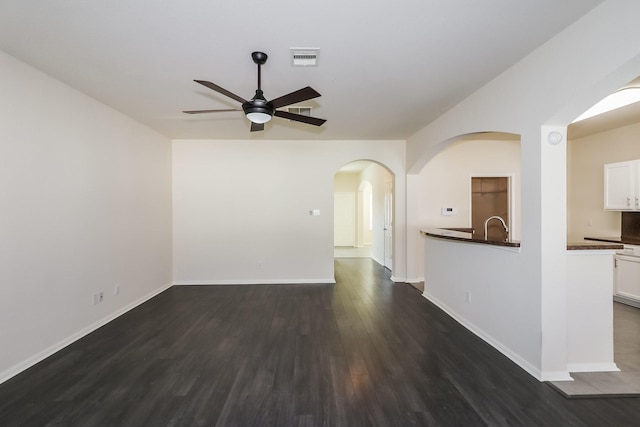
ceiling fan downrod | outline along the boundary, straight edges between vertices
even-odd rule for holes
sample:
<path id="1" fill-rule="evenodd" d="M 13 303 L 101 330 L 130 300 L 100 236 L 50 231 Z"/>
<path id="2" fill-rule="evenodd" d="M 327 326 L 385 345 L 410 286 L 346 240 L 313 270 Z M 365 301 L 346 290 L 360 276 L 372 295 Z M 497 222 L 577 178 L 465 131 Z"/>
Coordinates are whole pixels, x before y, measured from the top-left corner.
<path id="1" fill-rule="evenodd" d="M 265 64 L 268 58 L 268 54 L 261 52 L 252 52 L 252 57 L 253 61 L 257 64 L 258 68 L 258 76 L 257 89 L 261 91 L 261 66 Z"/>

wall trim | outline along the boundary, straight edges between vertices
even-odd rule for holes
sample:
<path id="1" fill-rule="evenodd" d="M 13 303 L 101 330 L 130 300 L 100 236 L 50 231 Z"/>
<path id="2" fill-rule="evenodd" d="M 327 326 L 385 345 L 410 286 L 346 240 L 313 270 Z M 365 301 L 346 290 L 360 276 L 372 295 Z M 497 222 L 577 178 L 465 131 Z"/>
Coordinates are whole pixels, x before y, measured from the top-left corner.
<path id="1" fill-rule="evenodd" d="M 615 362 L 611 363 L 571 363 L 567 364 L 569 373 L 590 372 L 616 372 L 620 371 Z"/>
<path id="2" fill-rule="evenodd" d="M 0 373 L 0 384 L 1 384 L 45 359 L 115 319 L 129 311 L 172 287 L 171 282 L 136 300 L 122 308 L 86 327 L 66 338 L 50 346 L 44 350 L 36 354 Z"/>
<path id="3" fill-rule="evenodd" d="M 377 263 L 382 266 L 384 266 L 384 261 L 380 259 L 374 255 L 370 255 L 372 256 L 370 258 Z"/>
<path id="4" fill-rule="evenodd" d="M 221 280 L 206 280 L 184 281 L 174 281 L 172 285 L 177 286 L 200 285 L 205 286 L 209 285 L 214 286 L 224 286 L 247 285 L 269 285 L 280 284 L 284 285 L 307 284 L 336 284 L 335 278 L 329 279 L 272 279 L 268 280 L 260 279 L 243 279 Z"/>
<path id="5" fill-rule="evenodd" d="M 550 371 L 542 373 L 540 378 L 535 378 L 542 382 L 553 381 L 573 381 L 573 379 L 567 371 Z"/>
<path id="6" fill-rule="evenodd" d="M 614 301 L 617 302 L 633 306 L 637 308 L 640 308 L 640 302 L 634 299 L 626 297 L 622 295 L 614 295 L 613 298 Z"/>
<path id="7" fill-rule="evenodd" d="M 532 376 L 540 381 L 563 381 L 572 380 L 568 370 L 564 371 L 544 372 L 534 366 L 504 345 L 498 340 L 475 325 L 459 315 L 452 309 L 429 294 L 425 291 L 422 296 L 431 302 L 463 326 L 480 338 L 486 342 L 515 363 Z"/>

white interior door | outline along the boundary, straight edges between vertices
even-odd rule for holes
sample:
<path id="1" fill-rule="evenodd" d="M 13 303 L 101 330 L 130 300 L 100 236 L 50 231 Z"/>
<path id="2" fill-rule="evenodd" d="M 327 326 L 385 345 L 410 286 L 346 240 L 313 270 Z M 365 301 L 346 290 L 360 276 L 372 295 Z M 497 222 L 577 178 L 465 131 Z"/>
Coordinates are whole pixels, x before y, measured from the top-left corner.
<path id="1" fill-rule="evenodd" d="M 390 270 L 392 270 L 392 252 L 393 244 L 392 246 L 393 236 L 393 190 L 392 181 L 386 181 L 385 184 L 384 207 L 384 266 Z"/>
<path id="2" fill-rule="evenodd" d="M 355 200 L 355 193 L 351 192 L 334 192 L 334 246 L 355 246 L 355 221 L 356 217 Z"/>

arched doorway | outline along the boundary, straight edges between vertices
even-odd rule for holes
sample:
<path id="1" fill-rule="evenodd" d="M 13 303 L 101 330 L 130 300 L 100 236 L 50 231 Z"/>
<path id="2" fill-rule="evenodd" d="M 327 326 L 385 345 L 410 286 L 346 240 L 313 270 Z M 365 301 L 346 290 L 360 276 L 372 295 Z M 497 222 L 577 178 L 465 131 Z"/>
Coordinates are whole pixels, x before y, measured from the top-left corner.
<path id="1" fill-rule="evenodd" d="M 576 120 L 567 126 L 567 232 L 569 241 L 577 241 L 586 237 L 616 236 L 624 243 L 635 242 L 637 227 L 640 223 L 640 214 L 629 208 L 605 207 L 603 169 L 640 158 L 640 150 L 637 145 L 637 139 L 640 134 L 640 101 L 605 111 L 582 120 Z M 607 348 L 610 344 L 610 319 L 613 318 L 613 361 L 620 371 L 612 374 L 582 372 L 579 366 L 569 366 L 575 384 L 588 383 L 603 376 L 607 377 L 605 393 L 616 393 L 632 384 L 640 388 L 636 374 L 640 369 L 640 349 L 632 344 L 636 341 L 640 316 L 640 295 L 629 299 L 619 288 L 625 281 L 634 284 L 638 282 L 637 259 L 631 249 L 629 258 L 623 253 L 614 256 L 613 296 L 605 294 L 605 304 L 612 300 L 612 311 L 601 317 L 594 316 L 592 309 L 579 311 L 584 317 L 594 321 L 596 326 L 607 332 L 605 339 L 595 339 L 590 331 L 588 338 L 595 348 Z M 568 343 L 579 343 L 585 322 L 570 319 L 568 330 Z M 568 303 L 578 307 L 584 304 L 582 283 L 578 292 L 568 288 Z M 636 78 L 612 93 L 619 94 L 628 89 L 639 90 L 640 78 Z M 583 357 L 579 351 L 583 351 L 584 345 L 570 345 L 570 358 L 574 354 Z M 593 331 L 593 326 L 585 330 Z M 561 387 L 568 387 L 558 382 Z"/>
<path id="2" fill-rule="evenodd" d="M 360 160 L 349 163 L 338 170 L 334 177 L 334 257 L 338 258 L 349 257 L 360 257 L 371 258 L 378 263 L 391 269 L 393 253 L 393 195 L 394 181 L 393 174 L 385 167 L 375 162 L 367 160 Z"/>

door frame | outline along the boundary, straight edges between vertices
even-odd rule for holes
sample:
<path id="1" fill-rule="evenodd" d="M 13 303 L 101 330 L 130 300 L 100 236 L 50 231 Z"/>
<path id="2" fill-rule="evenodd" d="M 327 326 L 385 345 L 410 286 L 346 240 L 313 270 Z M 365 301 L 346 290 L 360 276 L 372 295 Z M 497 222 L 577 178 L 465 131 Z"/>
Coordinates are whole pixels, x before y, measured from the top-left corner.
<path id="1" fill-rule="evenodd" d="M 468 214 L 468 226 L 472 228 L 472 207 L 473 209 L 472 200 L 472 178 L 507 178 L 508 184 L 507 182 L 508 187 L 507 191 L 508 197 L 508 218 L 507 225 L 509 229 L 509 235 L 510 239 L 514 235 L 513 231 L 516 226 L 516 222 L 514 213 L 516 212 L 515 198 L 513 196 L 513 190 L 514 174 L 486 173 L 473 173 L 469 175 L 468 184 L 468 207 L 469 205 Z"/>
<path id="2" fill-rule="evenodd" d="M 393 273 L 392 267 L 396 264 L 395 260 L 396 254 L 396 226 L 395 222 L 396 214 L 396 205 L 398 202 L 398 198 L 396 194 L 397 181 L 397 177 L 393 170 L 384 163 L 375 160 L 364 158 L 350 160 L 334 171 L 334 180 L 336 174 L 345 166 L 351 163 L 361 161 L 368 162 L 375 164 L 383 169 L 388 173 L 390 178 L 382 182 L 390 182 L 390 189 L 392 196 L 391 211 L 392 219 L 391 230 L 392 234 L 391 239 L 391 266 L 387 268 Z M 382 266 L 385 266 L 384 253 L 384 246 L 381 251 L 375 255 L 372 253 L 372 259 Z M 380 229 L 382 233 L 382 238 L 379 243 L 384 245 L 384 223 Z M 375 201 L 376 187 L 369 181 L 373 188 L 372 196 Z M 373 247 L 377 247 L 376 237 L 374 234 L 372 243 Z M 332 225 L 335 230 L 335 217 L 332 221 Z M 374 222 L 373 226 L 376 228 L 380 227 Z M 331 192 L 335 193 L 335 184 Z M 405 199 L 404 193 L 400 199 Z M 383 223 L 384 221 L 384 211 L 383 213 Z M 384 208 L 384 199 L 383 201 L 383 210 Z M 381 255 L 383 258 L 379 259 Z"/>
<path id="3" fill-rule="evenodd" d="M 384 211 L 383 226 L 383 266 L 393 272 L 394 240 L 394 223 L 395 225 L 394 216 L 394 204 L 395 200 L 394 193 L 394 179 L 393 175 L 391 179 L 384 182 L 384 192 L 383 207 Z M 387 248 L 388 246 L 391 254 L 387 255 Z M 391 241 L 387 241 L 388 238 Z"/>

